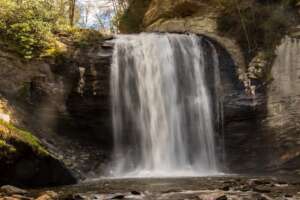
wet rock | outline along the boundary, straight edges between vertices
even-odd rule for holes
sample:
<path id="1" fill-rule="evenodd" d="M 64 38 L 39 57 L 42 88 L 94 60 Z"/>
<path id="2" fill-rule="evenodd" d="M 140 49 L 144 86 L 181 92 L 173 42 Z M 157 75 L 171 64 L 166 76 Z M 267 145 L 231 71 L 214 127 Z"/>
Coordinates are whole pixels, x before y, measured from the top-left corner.
<path id="1" fill-rule="evenodd" d="M 251 187 L 246 185 L 244 185 L 238 188 L 236 188 L 243 192 L 246 192 L 251 190 Z"/>
<path id="2" fill-rule="evenodd" d="M 13 195 L 17 194 L 22 195 L 29 193 L 27 191 L 13 186 L 8 185 L 4 185 L 6 186 L 2 186 L 0 189 L 0 192 L 5 194 L 6 195 Z"/>
<path id="3" fill-rule="evenodd" d="M 59 198 L 58 194 L 52 191 L 47 191 L 47 192 L 36 199 L 37 200 L 58 200 Z"/>
<path id="4" fill-rule="evenodd" d="M 285 181 L 278 181 L 277 183 L 281 185 L 287 185 L 289 184 Z"/>
<path id="5" fill-rule="evenodd" d="M 277 183 L 273 185 L 273 186 L 282 188 L 290 186 L 287 184 L 281 184 Z"/>
<path id="6" fill-rule="evenodd" d="M 272 200 L 263 196 L 261 196 L 256 199 L 258 200 Z"/>
<path id="7" fill-rule="evenodd" d="M 284 196 L 288 198 L 292 198 L 294 196 L 290 194 L 285 194 Z"/>
<path id="8" fill-rule="evenodd" d="M 272 183 L 270 181 L 264 180 L 254 179 L 252 179 L 247 182 L 249 185 L 266 185 Z"/>
<path id="9" fill-rule="evenodd" d="M 210 194 L 206 194 L 200 195 L 197 197 L 201 200 L 226 200 L 228 199 L 226 195 L 223 193 L 212 193 Z"/>
<path id="10" fill-rule="evenodd" d="M 20 200 L 20 199 L 13 197 L 5 197 L 1 198 L 1 200 Z"/>
<path id="11" fill-rule="evenodd" d="M 253 191 L 261 193 L 270 193 L 271 191 L 272 190 L 268 187 L 264 186 L 255 186 L 254 188 L 253 186 Z"/>
<path id="12" fill-rule="evenodd" d="M 16 198 L 20 200 L 33 200 L 33 198 L 28 197 L 21 195 L 14 195 L 11 197 Z"/>
<path id="13" fill-rule="evenodd" d="M 72 200 L 83 200 L 86 198 L 84 197 L 80 194 L 75 194 L 72 198 Z"/>
<path id="14" fill-rule="evenodd" d="M 131 194 L 134 195 L 141 195 L 141 193 L 137 191 L 131 191 Z"/>
<path id="15" fill-rule="evenodd" d="M 224 191 L 229 191 L 230 190 L 230 186 L 225 186 L 220 189 Z"/>
<path id="16" fill-rule="evenodd" d="M 217 198 L 215 199 L 218 200 L 227 200 L 228 199 L 226 195 L 223 195 Z"/>
<path id="17" fill-rule="evenodd" d="M 112 199 L 124 199 L 126 197 L 123 195 L 117 195 L 111 198 Z"/>

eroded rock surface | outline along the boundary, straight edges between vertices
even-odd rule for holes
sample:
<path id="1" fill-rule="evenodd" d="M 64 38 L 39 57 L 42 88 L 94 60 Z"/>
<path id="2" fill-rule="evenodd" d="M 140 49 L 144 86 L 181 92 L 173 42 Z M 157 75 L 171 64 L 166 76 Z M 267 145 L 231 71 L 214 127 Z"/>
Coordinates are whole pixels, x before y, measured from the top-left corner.
<path id="1" fill-rule="evenodd" d="M 56 59 L 49 59 L 29 61 L 22 59 L 15 54 L 4 51 L 0 51 L 0 84 L 1 82 L 0 93 L 1 97 L 0 116 L 2 120 L 8 118 L 9 122 L 34 133 L 48 150 L 67 165 L 69 169 L 73 169 L 78 178 L 82 178 L 82 174 L 86 175 L 95 169 L 99 169 L 104 159 L 110 155 L 106 152 L 111 148 L 110 139 L 111 135 L 110 120 L 109 91 L 109 67 L 112 47 L 108 44 L 101 44 L 101 43 L 86 49 L 74 50 L 72 54 L 67 57 L 60 57 Z M 47 161 L 45 167 L 47 167 Z"/>
<path id="2" fill-rule="evenodd" d="M 180 200 L 184 199 L 189 200 L 270 200 L 296 200 L 300 198 L 299 188 L 300 186 L 299 181 L 268 177 L 208 177 L 206 178 L 182 178 L 178 179 L 174 178 L 168 179 L 119 179 L 103 180 L 80 184 L 81 185 L 57 188 L 52 191 L 45 191 L 41 190 L 37 191 L 30 191 L 26 194 L 27 198 L 49 199 L 76 200 L 82 199 L 83 200 L 97 199 L 102 200 L 119 199 L 164 200 Z M 14 195 L 5 195 L 9 197 Z"/>

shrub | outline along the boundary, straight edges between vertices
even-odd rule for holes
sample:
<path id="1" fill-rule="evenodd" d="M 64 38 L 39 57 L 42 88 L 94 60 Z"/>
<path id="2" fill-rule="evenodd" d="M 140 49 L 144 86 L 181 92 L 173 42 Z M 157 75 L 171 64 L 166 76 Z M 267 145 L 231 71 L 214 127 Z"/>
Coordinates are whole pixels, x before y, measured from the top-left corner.
<path id="1" fill-rule="evenodd" d="M 51 47 L 51 40 L 54 36 L 52 33 L 52 31 L 58 22 L 60 17 L 59 18 L 58 12 L 51 8 L 51 4 L 47 3 L 47 1 L 37 0 L 27 0 L 19 4 L 12 0 L 0 0 L 0 39 L 6 43 L 14 50 L 23 57 L 27 59 L 30 59 L 34 57 L 39 57 L 42 53 L 44 51 Z"/>
<path id="2" fill-rule="evenodd" d="M 245 57 L 248 62 L 255 56 L 258 51 L 263 51 L 272 58 L 274 53 L 274 49 L 277 44 L 286 33 L 291 25 L 296 24 L 297 19 L 297 15 L 293 7 L 297 1 L 293 0 L 277 0 L 269 1 L 257 0 L 254 4 L 243 0 L 231 0 L 223 1 L 219 0 L 220 4 L 223 8 L 221 16 L 218 19 L 218 30 L 226 35 L 234 38 L 238 41 L 244 52 Z"/>

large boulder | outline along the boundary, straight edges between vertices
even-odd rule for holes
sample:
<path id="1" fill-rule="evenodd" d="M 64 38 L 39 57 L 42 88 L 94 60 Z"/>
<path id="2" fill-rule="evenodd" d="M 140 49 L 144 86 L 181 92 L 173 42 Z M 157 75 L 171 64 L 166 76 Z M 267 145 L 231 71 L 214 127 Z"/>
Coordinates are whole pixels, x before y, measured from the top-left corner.
<path id="1" fill-rule="evenodd" d="M 45 186 L 67 184 L 72 184 L 76 183 L 76 179 L 72 175 L 61 162 L 54 158 L 47 150 L 42 147 L 39 140 L 30 133 L 19 129 L 8 123 L 1 120 L 0 123 L 0 184 L 26 185 L 27 186 Z M 7 190 L 12 189 L 6 187 Z"/>

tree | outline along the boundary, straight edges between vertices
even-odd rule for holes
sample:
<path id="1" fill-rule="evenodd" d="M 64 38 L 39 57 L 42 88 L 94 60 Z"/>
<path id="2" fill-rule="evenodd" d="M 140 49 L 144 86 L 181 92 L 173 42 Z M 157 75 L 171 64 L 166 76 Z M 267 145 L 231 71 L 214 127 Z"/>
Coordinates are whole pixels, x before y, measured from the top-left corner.
<path id="1" fill-rule="evenodd" d="M 75 10 L 76 6 L 76 0 L 69 0 L 69 21 L 71 26 L 74 26 Z"/>
<path id="2" fill-rule="evenodd" d="M 107 32 L 109 31 L 114 32 L 113 30 L 112 23 L 113 11 L 111 7 L 104 7 L 100 6 L 97 11 L 95 15 L 96 23 L 96 25 L 95 23 L 97 29 L 103 31 L 103 32 Z"/>
<path id="3" fill-rule="evenodd" d="M 79 4 L 78 7 L 79 5 L 80 15 L 80 20 L 79 25 L 84 28 L 88 28 L 88 26 L 90 21 L 92 10 L 94 9 L 95 5 L 90 1 L 87 2 L 83 4 Z"/>

